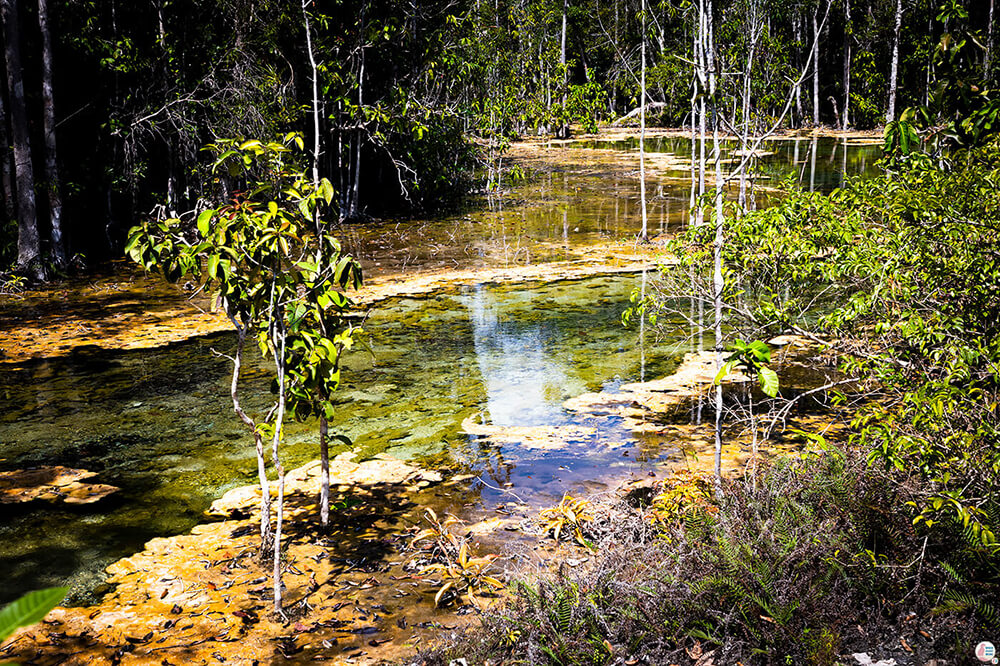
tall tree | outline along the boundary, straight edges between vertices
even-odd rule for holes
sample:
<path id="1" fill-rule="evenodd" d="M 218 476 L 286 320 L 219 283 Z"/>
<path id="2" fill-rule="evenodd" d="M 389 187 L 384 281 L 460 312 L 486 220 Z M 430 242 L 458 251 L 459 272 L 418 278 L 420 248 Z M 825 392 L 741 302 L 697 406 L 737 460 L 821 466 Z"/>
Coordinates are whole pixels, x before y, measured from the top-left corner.
<path id="1" fill-rule="evenodd" d="M 641 20 L 642 32 L 640 37 L 641 71 L 640 96 L 639 104 L 640 112 L 640 133 L 639 138 L 640 178 L 641 222 L 640 240 L 645 243 L 648 239 L 648 234 L 645 159 L 646 105 L 646 0 L 641 0 Z"/>
<path id="2" fill-rule="evenodd" d="M 984 57 L 984 74 L 989 77 L 993 47 L 994 23 L 994 0 L 990 0 L 988 14 L 986 42 Z"/>
<path id="3" fill-rule="evenodd" d="M 18 0 L 0 0 L 0 15 L 2 15 L 11 123 L 13 146 L 18 218 L 17 269 L 28 273 L 37 279 L 45 279 L 45 273 L 41 258 L 41 248 L 36 216 L 35 181 L 23 81 Z"/>
<path id="4" fill-rule="evenodd" d="M 813 66 L 813 122 L 816 126 L 820 124 L 820 74 L 819 51 L 819 38 L 821 30 L 818 17 L 819 4 L 817 4 L 813 12 L 812 18 L 813 34 L 812 52 Z"/>
<path id="5" fill-rule="evenodd" d="M 62 268 L 68 264 L 67 253 L 62 224 L 62 202 L 60 194 L 60 183 L 57 160 L 55 109 L 53 90 L 53 61 L 51 31 L 49 23 L 48 0 L 38 0 L 38 16 L 42 45 L 42 83 L 43 125 L 45 149 L 45 179 L 49 205 L 52 259 L 57 267 Z"/>
<path id="6" fill-rule="evenodd" d="M 2 160 L 0 167 L 0 182 L 2 182 L 2 191 L 4 199 L 4 222 L 15 219 L 16 211 L 14 196 L 14 187 L 12 182 L 11 153 L 7 129 L 8 119 L 4 104 L 4 95 L 0 93 L 0 148 Z"/>
<path id="7" fill-rule="evenodd" d="M 849 116 L 850 110 L 850 88 L 853 29 L 851 17 L 851 0 L 844 0 L 845 18 L 843 50 L 843 105 L 842 128 L 845 132 L 850 124 Z"/>
<path id="8" fill-rule="evenodd" d="M 888 93 L 888 104 L 886 114 L 886 122 L 890 122 L 894 120 L 896 115 L 896 105 L 898 81 L 898 67 L 899 57 L 900 35 L 902 21 L 903 7 L 902 0 L 897 0 L 896 5 L 893 47 L 891 60 Z"/>

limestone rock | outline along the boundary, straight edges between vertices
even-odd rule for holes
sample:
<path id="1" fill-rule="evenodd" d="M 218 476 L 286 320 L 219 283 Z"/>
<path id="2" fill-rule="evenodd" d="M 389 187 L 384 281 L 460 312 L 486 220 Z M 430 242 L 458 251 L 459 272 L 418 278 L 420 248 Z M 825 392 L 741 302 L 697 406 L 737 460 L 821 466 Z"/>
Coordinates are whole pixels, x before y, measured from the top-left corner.
<path id="1" fill-rule="evenodd" d="M 95 472 L 58 466 L 51 466 L 22 470 L 0 472 L 0 503 L 15 503 L 28 502 L 36 499 L 56 502 L 62 501 L 68 504 L 88 504 L 96 502 L 118 491 L 117 487 L 109 485 L 80 483 L 84 480 L 96 476 Z"/>

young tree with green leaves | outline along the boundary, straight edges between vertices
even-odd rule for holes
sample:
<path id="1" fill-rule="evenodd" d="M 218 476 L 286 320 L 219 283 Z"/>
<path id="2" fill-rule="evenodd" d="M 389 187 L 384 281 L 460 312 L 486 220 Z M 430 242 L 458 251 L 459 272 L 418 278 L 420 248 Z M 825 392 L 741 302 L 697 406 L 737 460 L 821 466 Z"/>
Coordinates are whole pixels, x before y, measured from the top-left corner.
<path id="1" fill-rule="evenodd" d="M 284 491 L 284 469 L 279 455 L 286 415 L 301 419 L 322 416 L 321 441 L 325 453 L 325 423 L 335 409 L 330 397 L 340 383 L 340 355 L 351 346 L 354 330 L 345 317 L 351 303 L 346 290 L 360 286 L 361 270 L 354 258 L 342 255 L 338 242 L 327 230 L 318 213 L 334 201 L 334 188 L 326 178 L 313 181 L 301 169 L 295 156 L 304 146 L 301 136 L 290 132 L 279 142 L 220 140 L 207 148 L 216 155 L 213 170 L 223 188 L 232 192 L 231 201 L 184 218 L 149 221 L 131 230 L 127 250 L 132 258 L 149 270 L 160 270 L 168 280 L 191 279 L 213 294 L 233 324 L 237 335 L 230 392 L 234 410 L 253 435 L 261 493 L 260 524 L 262 555 L 269 552 L 273 555 L 275 612 L 282 612 L 280 562 Z M 274 367 L 274 401 L 263 415 L 248 414 L 240 399 L 240 381 L 245 349 L 249 340 Z M 271 525 L 271 495 L 266 444 L 278 486 L 275 527 Z M 328 475 L 323 485 L 324 513 L 328 512 Z"/>

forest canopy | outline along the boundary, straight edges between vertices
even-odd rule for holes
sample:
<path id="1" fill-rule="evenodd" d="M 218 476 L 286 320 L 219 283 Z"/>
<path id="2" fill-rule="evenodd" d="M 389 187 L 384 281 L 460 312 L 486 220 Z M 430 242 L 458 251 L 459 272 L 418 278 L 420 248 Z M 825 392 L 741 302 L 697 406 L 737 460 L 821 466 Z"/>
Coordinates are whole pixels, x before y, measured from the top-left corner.
<path id="1" fill-rule="evenodd" d="M 650 122 L 677 127 L 688 123 L 694 73 L 690 53 L 698 7 L 685 1 L 507 0 L 435 0 L 402 4 L 380 0 L 325 0 L 289 4 L 266 0 L 151 0 L 136 2 L 69 0 L 4 0 L 3 191 L 2 264 L 39 277 L 54 268 L 120 255 L 125 233 L 138 219 L 159 214 L 169 216 L 198 207 L 210 175 L 202 147 L 221 138 L 265 138 L 301 130 L 319 148 L 320 169 L 336 187 L 335 216 L 343 220 L 408 213 L 447 204 L 471 188 L 476 158 L 487 159 L 521 132 L 565 135 L 571 125 L 591 131 L 601 122 L 634 121 L 638 103 L 640 59 L 645 57 Z M 758 131 L 780 116 L 790 85 L 794 101 L 782 125 L 872 128 L 897 117 L 902 109 L 958 92 L 939 90 L 938 76 L 959 64 L 975 77 L 965 81 L 965 93 L 995 84 L 999 68 L 993 55 L 993 2 L 949 0 L 942 4 L 912 0 L 725 0 L 711 11 L 719 62 L 752 64 L 751 91 Z M 318 109 L 316 128 L 308 115 Z M 942 48 L 945 33 L 956 37 Z"/>

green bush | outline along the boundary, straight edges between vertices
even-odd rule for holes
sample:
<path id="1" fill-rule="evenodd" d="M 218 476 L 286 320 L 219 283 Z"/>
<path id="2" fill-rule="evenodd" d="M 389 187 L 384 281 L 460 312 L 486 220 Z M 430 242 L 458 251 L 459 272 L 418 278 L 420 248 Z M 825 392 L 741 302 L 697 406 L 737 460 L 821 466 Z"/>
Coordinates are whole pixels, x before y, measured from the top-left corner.
<path id="1" fill-rule="evenodd" d="M 728 480 L 721 504 L 689 511 L 684 521 L 662 531 L 634 509 L 620 506 L 593 565 L 514 584 L 511 604 L 483 616 L 483 626 L 444 651 L 426 657 L 429 665 L 464 656 L 471 663 L 591 664 L 622 663 L 677 663 L 687 655 L 715 650 L 714 663 L 834 663 L 839 654 L 876 648 L 884 636 L 896 647 L 901 635 L 922 659 L 951 656 L 962 636 L 989 628 L 990 618 L 971 606 L 988 604 L 1000 591 L 1000 578 L 958 581 L 957 564 L 975 555 L 975 545 L 952 543 L 948 531 L 917 531 L 906 512 L 895 510 L 921 489 L 896 472 L 872 472 L 859 453 L 832 451 L 778 460 L 763 472 L 756 487 L 741 480 Z"/>

